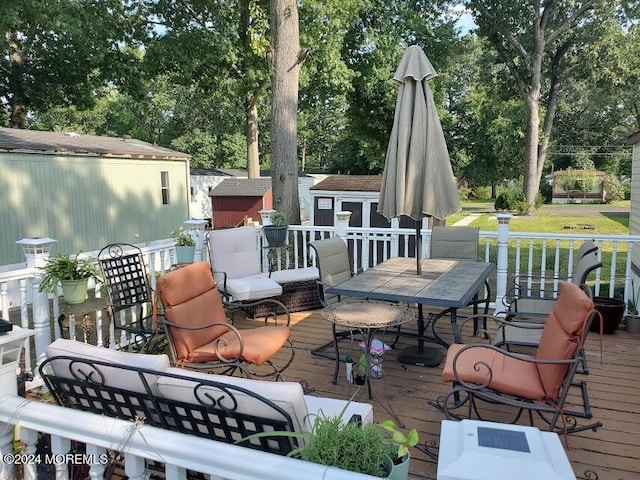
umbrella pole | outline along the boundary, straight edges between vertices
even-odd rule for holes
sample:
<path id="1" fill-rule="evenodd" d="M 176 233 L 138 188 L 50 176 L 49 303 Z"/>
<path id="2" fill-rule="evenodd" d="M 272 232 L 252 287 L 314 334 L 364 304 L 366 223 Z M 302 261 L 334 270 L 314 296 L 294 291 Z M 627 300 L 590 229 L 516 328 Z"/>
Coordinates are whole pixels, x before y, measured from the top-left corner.
<path id="1" fill-rule="evenodd" d="M 421 233 L 421 220 L 416 220 L 416 261 L 417 263 L 416 267 L 417 275 L 421 275 L 421 258 L 422 254 Z"/>
<path id="2" fill-rule="evenodd" d="M 442 362 L 443 356 L 442 352 L 438 349 L 434 348 L 425 348 L 424 343 L 424 337 L 425 327 L 423 311 L 423 305 L 418 303 L 418 340 L 417 345 L 407 347 L 399 354 L 398 359 L 401 363 L 406 364 L 431 367 L 437 366 Z M 421 220 L 416 220 L 416 260 L 417 274 L 421 276 Z"/>

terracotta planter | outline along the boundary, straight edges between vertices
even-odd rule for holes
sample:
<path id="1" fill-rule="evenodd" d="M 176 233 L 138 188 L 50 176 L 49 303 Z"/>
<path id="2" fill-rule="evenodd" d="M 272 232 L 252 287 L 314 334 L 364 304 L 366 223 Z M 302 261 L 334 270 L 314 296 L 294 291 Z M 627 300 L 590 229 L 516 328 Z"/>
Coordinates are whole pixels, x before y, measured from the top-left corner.
<path id="1" fill-rule="evenodd" d="M 603 334 L 613 334 L 618 327 L 624 315 L 625 307 L 625 303 L 619 299 L 607 297 L 599 297 L 597 296 L 592 298 L 595 305 L 595 309 L 602 315 L 603 329 Z M 600 319 L 597 315 L 590 327 L 590 332 L 600 332 Z"/>

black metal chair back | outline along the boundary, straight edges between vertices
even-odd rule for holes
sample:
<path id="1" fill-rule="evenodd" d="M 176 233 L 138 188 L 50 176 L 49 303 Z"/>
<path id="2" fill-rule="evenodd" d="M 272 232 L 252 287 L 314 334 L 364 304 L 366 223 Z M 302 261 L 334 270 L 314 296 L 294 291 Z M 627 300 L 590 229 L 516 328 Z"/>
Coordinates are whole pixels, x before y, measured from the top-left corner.
<path id="1" fill-rule="evenodd" d="M 148 351 L 151 347 L 156 348 L 151 340 L 158 332 L 157 322 L 153 314 L 147 314 L 145 308 L 153 310 L 153 295 L 149 286 L 146 268 L 141 249 L 131 244 L 116 243 L 105 246 L 98 254 L 98 260 L 103 276 L 110 303 L 108 307 L 108 315 L 116 330 L 123 330 L 128 333 L 127 340 L 122 339 L 129 347 L 139 351 Z M 116 318 L 117 312 L 122 312 L 125 317 L 124 323 L 119 322 Z M 135 307 L 135 315 L 127 310 Z M 125 316 L 130 313 L 131 317 Z"/>
<path id="2" fill-rule="evenodd" d="M 116 312 L 134 306 L 139 306 L 152 301 L 151 291 L 148 285 L 146 269 L 141 251 L 138 247 L 128 244 L 119 243 L 107 245 L 100 251 L 98 258 L 113 311 Z"/>

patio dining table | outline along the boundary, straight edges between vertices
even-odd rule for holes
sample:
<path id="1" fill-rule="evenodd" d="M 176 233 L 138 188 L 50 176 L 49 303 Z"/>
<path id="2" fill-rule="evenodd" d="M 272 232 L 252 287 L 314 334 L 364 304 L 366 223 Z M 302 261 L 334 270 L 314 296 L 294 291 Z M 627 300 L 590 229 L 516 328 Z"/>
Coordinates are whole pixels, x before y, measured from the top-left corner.
<path id="1" fill-rule="evenodd" d="M 468 260 L 426 259 L 421 260 L 421 274 L 416 274 L 416 260 L 412 258 L 393 257 L 341 283 L 327 289 L 327 292 L 344 296 L 413 303 L 418 305 L 418 334 L 400 332 L 404 336 L 412 336 L 418 338 L 418 344 L 407 348 L 398 357 L 402 363 L 430 366 L 435 366 L 441 363 L 443 355 L 441 351 L 424 347 L 425 341 L 441 345 L 446 348 L 449 344 L 435 333 L 435 328 L 432 336 L 425 335 L 425 322 L 423 312 L 423 305 L 440 306 L 449 313 L 454 342 L 461 343 L 461 334 L 457 319 L 457 309 L 468 306 L 495 267 L 493 263 Z"/>

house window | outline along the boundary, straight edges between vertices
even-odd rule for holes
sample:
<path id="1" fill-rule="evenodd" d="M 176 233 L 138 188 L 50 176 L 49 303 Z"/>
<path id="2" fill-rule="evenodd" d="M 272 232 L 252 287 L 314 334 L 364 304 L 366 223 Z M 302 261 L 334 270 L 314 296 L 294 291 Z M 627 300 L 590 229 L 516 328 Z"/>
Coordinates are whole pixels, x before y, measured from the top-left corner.
<path id="1" fill-rule="evenodd" d="M 195 195 L 195 188 L 196 187 L 192 186 L 190 188 L 190 193 L 191 197 L 194 197 Z"/>
<path id="2" fill-rule="evenodd" d="M 169 175 L 168 171 L 161 171 L 161 182 L 162 204 L 165 205 L 169 205 L 170 203 L 169 179 Z"/>

